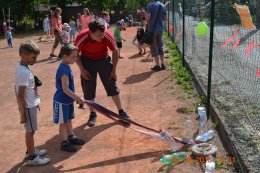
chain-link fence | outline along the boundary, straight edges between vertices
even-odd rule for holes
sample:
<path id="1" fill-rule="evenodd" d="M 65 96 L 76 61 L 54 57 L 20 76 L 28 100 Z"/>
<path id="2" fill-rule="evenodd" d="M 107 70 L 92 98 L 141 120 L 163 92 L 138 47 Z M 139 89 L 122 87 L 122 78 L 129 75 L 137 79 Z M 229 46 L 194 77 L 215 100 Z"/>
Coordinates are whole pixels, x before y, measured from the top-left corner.
<path id="1" fill-rule="evenodd" d="M 210 0 L 173 0 L 166 3 L 168 14 L 168 20 L 166 23 L 166 29 L 177 45 L 185 60 L 195 77 L 206 94 L 208 90 L 209 71 L 212 71 L 211 90 L 210 96 L 212 106 L 218 110 L 220 118 L 224 123 L 230 138 L 234 143 L 234 147 L 245 160 L 246 165 L 253 171 L 259 171 L 260 155 L 259 156 L 260 148 L 259 134 L 260 128 L 260 77 L 260 43 L 260 31 L 254 27 L 259 25 L 260 2 L 256 0 L 247 1 L 215 0 L 215 4 Z M 205 22 L 209 27 L 209 32 L 204 36 L 200 36 L 196 31 L 196 27 L 199 22 Z M 210 29 L 212 23 L 211 16 L 212 14 L 215 22 L 213 32 Z M 210 32 L 214 33 L 213 38 L 213 42 L 210 42 Z M 209 61 L 212 58 L 212 68 L 209 69 Z M 212 57 L 210 55 L 210 46 L 212 43 Z M 238 169 L 242 172 L 244 168 L 238 165 Z M 215 13 L 212 13 L 212 4 L 214 9 Z"/>

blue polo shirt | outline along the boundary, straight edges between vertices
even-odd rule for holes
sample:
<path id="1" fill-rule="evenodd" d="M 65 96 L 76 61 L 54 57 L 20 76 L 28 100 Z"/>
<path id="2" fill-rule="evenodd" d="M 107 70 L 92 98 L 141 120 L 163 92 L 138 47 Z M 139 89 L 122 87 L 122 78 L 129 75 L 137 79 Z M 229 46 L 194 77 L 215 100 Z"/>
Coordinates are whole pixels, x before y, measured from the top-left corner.
<path id="1" fill-rule="evenodd" d="M 56 75 L 56 89 L 57 89 L 54 95 L 54 96 L 53 100 L 60 103 L 67 104 L 72 104 L 75 100 L 64 93 L 63 88 L 62 90 L 62 85 L 61 78 L 63 75 L 67 75 L 69 80 L 69 89 L 73 92 L 75 92 L 74 85 L 74 81 L 71 69 L 69 65 L 64 65 L 66 64 L 61 63 L 58 68 Z"/>
<path id="2" fill-rule="evenodd" d="M 154 1 L 148 4 L 147 7 L 147 13 L 151 14 L 151 15 L 148 25 L 148 31 L 152 32 L 154 27 L 154 25 L 156 25 L 154 33 L 155 32 L 163 32 L 163 28 L 164 16 L 168 15 L 167 14 L 166 11 L 166 7 L 160 2 L 158 0 L 154 0 Z M 158 19 L 157 23 L 156 21 L 157 15 L 159 11 L 159 7 L 161 6 L 161 9 Z"/>

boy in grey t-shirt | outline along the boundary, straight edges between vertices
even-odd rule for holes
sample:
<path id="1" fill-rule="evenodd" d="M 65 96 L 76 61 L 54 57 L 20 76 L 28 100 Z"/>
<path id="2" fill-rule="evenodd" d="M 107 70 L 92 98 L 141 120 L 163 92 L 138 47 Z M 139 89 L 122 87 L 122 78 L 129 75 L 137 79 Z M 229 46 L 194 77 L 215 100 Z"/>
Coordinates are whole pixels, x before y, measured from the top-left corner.
<path id="1" fill-rule="evenodd" d="M 35 78 L 29 66 L 35 64 L 37 57 L 40 53 L 38 46 L 34 43 L 30 41 L 25 41 L 27 42 L 22 43 L 19 49 L 19 53 L 21 58 L 21 60 L 16 69 L 16 80 L 15 91 L 18 105 L 20 114 L 20 123 L 24 125 L 26 131 L 25 136 L 27 150 L 25 158 L 28 159 L 27 164 L 33 166 L 40 165 L 44 165 L 50 162 L 50 159 L 46 158 L 41 158 L 40 156 L 44 155 L 48 152 L 45 150 L 36 150 L 34 147 L 34 134 L 37 129 L 37 108 L 39 107 L 40 101 L 39 94 L 37 88 L 35 84 Z"/>

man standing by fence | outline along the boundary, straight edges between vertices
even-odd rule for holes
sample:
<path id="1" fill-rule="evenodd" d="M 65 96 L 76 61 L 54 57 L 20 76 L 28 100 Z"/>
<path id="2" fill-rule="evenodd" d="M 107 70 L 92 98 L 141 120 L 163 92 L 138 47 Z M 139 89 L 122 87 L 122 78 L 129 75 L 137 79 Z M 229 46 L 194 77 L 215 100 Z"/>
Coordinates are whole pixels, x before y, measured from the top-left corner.
<path id="1" fill-rule="evenodd" d="M 163 21 L 166 21 L 167 19 L 166 9 L 164 5 L 157 0 L 153 0 L 152 2 L 147 5 L 147 9 L 146 18 L 148 22 L 148 31 L 154 33 L 153 37 L 153 41 L 151 49 L 151 54 L 155 59 L 156 65 L 152 68 L 151 69 L 155 71 L 165 70 L 164 58 L 163 43 L 162 37 L 163 35 Z M 161 66 L 160 68 L 159 58 L 160 57 L 161 62 Z"/>

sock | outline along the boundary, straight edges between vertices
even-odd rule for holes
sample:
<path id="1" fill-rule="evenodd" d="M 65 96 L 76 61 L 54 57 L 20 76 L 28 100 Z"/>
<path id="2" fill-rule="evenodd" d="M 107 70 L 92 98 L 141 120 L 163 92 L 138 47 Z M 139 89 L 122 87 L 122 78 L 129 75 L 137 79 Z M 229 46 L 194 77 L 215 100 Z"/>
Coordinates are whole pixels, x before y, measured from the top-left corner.
<path id="1" fill-rule="evenodd" d="M 68 144 L 68 140 L 64 140 L 66 141 L 62 141 L 61 144 L 61 145 L 65 146 L 64 145 Z"/>
<path id="2" fill-rule="evenodd" d="M 124 113 L 124 111 L 125 110 L 121 109 L 119 110 L 119 114 Z"/>
<path id="3" fill-rule="evenodd" d="M 29 160 L 32 160 L 38 156 L 35 154 L 30 156 L 29 155 Z"/>
<path id="4" fill-rule="evenodd" d="M 76 137 L 73 133 L 72 135 L 70 135 L 69 134 L 68 139 L 72 139 Z"/>
<path id="5" fill-rule="evenodd" d="M 95 113 L 94 111 L 90 113 L 91 116 L 95 116 L 96 118 L 96 111 Z"/>

